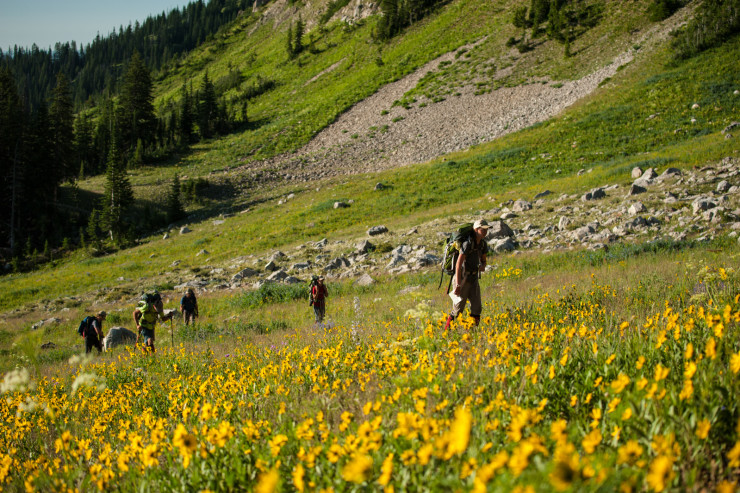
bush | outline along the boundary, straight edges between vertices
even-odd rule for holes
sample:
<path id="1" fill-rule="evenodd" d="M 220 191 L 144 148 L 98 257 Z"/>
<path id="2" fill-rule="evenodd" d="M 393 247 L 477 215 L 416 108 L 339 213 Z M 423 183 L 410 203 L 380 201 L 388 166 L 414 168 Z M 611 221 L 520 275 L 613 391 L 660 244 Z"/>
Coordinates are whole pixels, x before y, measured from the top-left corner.
<path id="1" fill-rule="evenodd" d="M 265 305 L 275 303 L 283 303 L 295 300 L 308 298 L 308 289 L 304 284 L 286 285 L 272 283 L 268 283 L 263 285 L 255 291 L 247 292 L 234 299 L 233 304 L 242 309 L 249 308 L 256 308 Z"/>

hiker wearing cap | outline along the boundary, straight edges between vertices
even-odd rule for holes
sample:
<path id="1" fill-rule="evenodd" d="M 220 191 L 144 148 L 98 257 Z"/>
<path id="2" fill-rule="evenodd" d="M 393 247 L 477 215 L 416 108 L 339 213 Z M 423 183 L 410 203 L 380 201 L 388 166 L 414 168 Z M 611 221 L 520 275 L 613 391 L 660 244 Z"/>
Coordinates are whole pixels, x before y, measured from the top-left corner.
<path id="1" fill-rule="evenodd" d="M 160 294 L 156 291 L 144 295 L 134 311 L 133 316 L 137 329 L 136 345 L 138 346 L 140 336 L 144 337 L 144 345 L 143 349 L 145 353 L 150 352 L 155 352 L 154 341 L 155 343 L 155 328 L 158 318 L 164 321 L 172 319 L 175 312 L 173 311 L 168 314 L 164 314 L 163 302 Z"/>
<path id="2" fill-rule="evenodd" d="M 319 276 L 316 283 L 311 289 L 311 301 L 314 309 L 315 319 L 315 323 L 320 323 L 323 321 L 325 314 L 325 300 L 328 295 L 328 291 L 324 283 L 324 276 Z"/>
<path id="3" fill-rule="evenodd" d="M 107 315 L 105 311 L 99 311 L 96 315 L 90 322 L 84 331 L 83 335 L 85 342 L 86 353 L 90 353 L 93 348 L 97 348 L 99 354 L 102 352 L 102 341 L 104 338 L 102 330 L 104 320 L 106 319 Z"/>
<path id="4" fill-rule="evenodd" d="M 462 243 L 456 263 L 453 279 L 453 288 L 451 296 L 453 300 L 453 307 L 445 326 L 445 330 L 449 328 L 451 323 L 464 309 L 467 301 L 470 300 L 470 315 L 475 321 L 475 325 L 479 325 L 482 306 L 479 279 L 480 273 L 485 271 L 488 248 L 485 238 L 488 232 L 489 226 L 485 219 L 480 219 L 473 224 L 473 233 Z"/>
<path id="5" fill-rule="evenodd" d="M 187 292 L 182 298 L 180 304 L 181 312 L 182 312 L 185 325 L 187 325 L 191 322 L 194 323 L 195 319 L 198 315 L 198 305 L 196 297 L 192 288 L 188 288 Z"/>

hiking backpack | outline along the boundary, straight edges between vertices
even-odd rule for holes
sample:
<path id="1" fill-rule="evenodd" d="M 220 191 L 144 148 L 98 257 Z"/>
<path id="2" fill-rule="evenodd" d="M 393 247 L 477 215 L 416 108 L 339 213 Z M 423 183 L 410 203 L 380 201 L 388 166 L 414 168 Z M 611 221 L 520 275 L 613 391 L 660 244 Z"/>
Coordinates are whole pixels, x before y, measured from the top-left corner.
<path id="1" fill-rule="evenodd" d="M 161 300 L 161 295 L 156 291 L 152 291 L 154 292 L 148 292 L 143 294 L 141 299 L 140 301 L 145 303 L 146 304 L 153 304 L 158 301 Z"/>
<path id="2" fill-rule="evenodd" d="M 312 275 L 311 279 L 309 282 L 308 290 L 309 298 L 310 301 L 309 306 L 313 305 L 313 287 L 318 285 L 318 280 L 319 276 L 317 275 Z"/>
<path id="3" fill-rule="evenodd" d="M 77 331 L 79 335 L 85 337 L 88 329 L 92 329 L 92 323 L 95 319 L 95 317 L 93 316 L 90 316 L 86 317 L 81 321 Z"/>
<path id="4" fill-rule="evenodd" d="M 442 270 L 439 287 L 441 287 L 444 274 L 451 276 L 455 274 L 456 263 L 463 243 L 471 237 L 474 233 L 473 223 L 466 223 L 461 225 L 458 229 L 449 234 L 446 239 L 443 248 L 443 258 L 441 268 Z"/>

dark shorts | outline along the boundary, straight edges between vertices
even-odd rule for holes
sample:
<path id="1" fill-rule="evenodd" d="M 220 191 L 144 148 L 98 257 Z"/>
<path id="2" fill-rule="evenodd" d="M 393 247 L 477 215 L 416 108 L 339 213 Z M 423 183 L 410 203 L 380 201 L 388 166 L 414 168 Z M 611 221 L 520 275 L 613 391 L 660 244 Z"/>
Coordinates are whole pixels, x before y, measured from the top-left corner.
<path id="1" fill-rule="evenodd" d="M 97 336 L 86 336 L 85 339 L 85 343 L 86 353 L 90 353 L 92 350 L 92 348 L 97 348 L 98 352 L 102 352 L 102 343 Z"/>
<path id="2" fill-rule="evenodd" d="M 146 345 L 153 344 L 154 342 L 154 330 L 152 329 L 142 328 L 141 331 L 141 335 L 144 339 L 144 344 Z"/>

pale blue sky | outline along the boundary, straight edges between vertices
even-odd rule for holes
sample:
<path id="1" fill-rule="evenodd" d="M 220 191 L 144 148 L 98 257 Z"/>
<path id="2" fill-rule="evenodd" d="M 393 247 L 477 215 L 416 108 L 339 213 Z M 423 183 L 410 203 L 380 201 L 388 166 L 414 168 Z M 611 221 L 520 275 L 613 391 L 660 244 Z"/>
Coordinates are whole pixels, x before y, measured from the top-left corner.
<path id="1" fill-rule="evenodd" d="M 78 48 L 91 42 L 98 32 L 104 37 L 121 25 L 125 26 L 136 21 L 141 22 L 151 15 L 157 15 L 164 11 L 168 12 L 174 8 L 186 6 L 190 0 L 0 0 L 0 47 L 5 51 L 9 47 L 16 45 L 30 48 L 33 43 L 44 49 L 51 47 L 57 42 L 76 41 Z"/>

